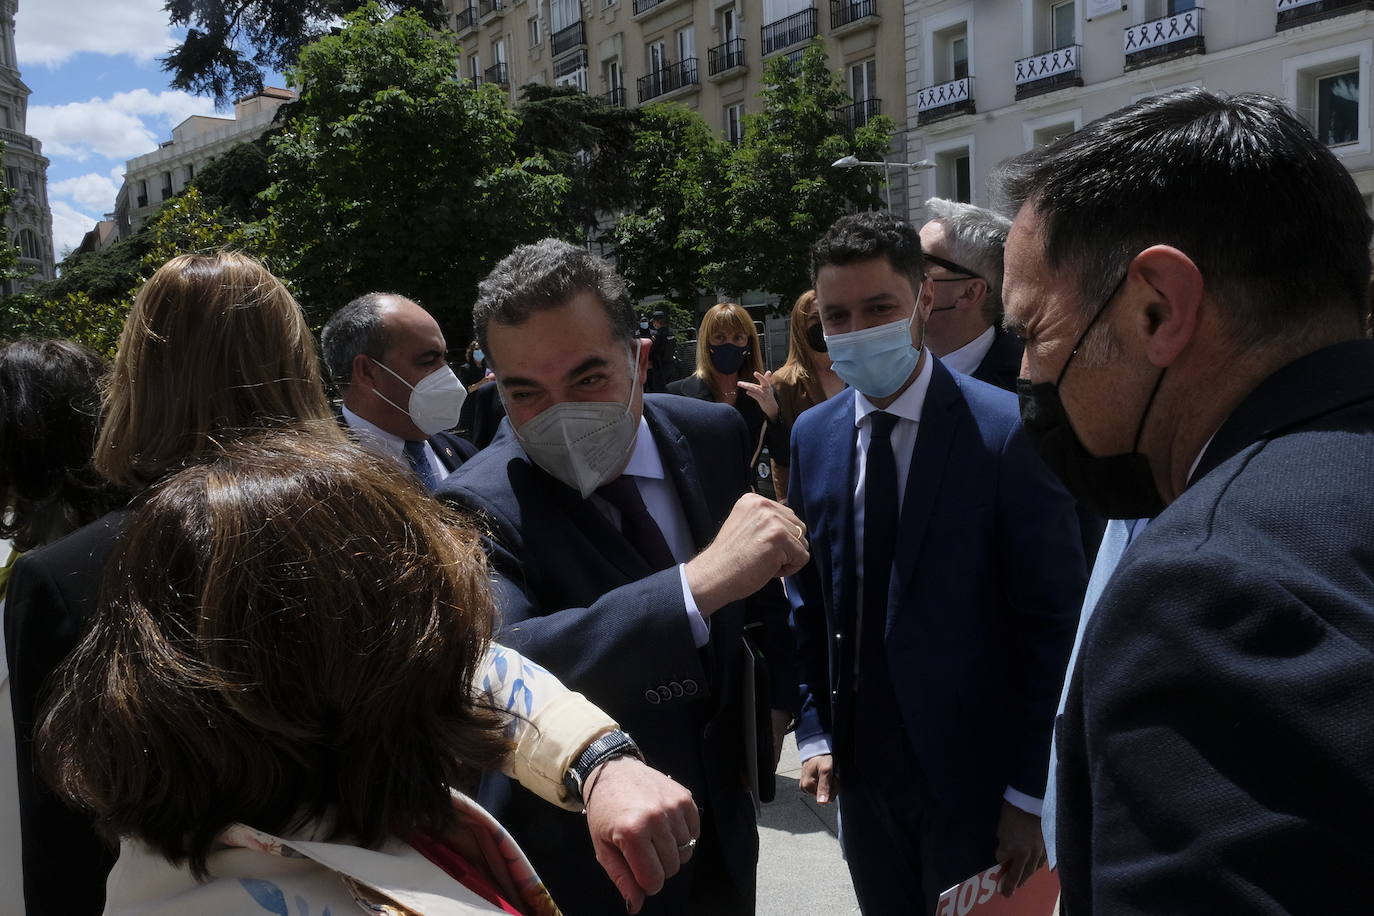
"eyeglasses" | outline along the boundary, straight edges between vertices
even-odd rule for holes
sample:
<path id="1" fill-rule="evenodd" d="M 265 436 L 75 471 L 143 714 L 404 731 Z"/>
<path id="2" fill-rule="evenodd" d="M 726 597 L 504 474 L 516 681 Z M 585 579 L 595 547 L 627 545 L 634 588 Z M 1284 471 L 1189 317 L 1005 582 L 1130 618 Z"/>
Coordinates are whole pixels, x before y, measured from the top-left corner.
<path id="1" fill-rule="evenodd" d="M 951 261 L 929 254 L 923 254 L 924 260 L 930 262 L 951 272 L 964 275 L 959 277 L 937 278 L 929 278 L 933 282 L 965 282 L 971 279 L 985 279 L 977 272 Z"/>

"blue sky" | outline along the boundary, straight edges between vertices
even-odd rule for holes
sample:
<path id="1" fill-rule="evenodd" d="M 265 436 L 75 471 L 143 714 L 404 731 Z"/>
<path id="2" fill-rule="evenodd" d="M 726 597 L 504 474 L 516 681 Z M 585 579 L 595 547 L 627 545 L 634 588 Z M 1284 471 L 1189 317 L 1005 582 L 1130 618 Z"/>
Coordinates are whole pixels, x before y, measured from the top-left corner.
<path id="1" fill-rule="evenodd" d="M 42 142 L 48 165 L 49 194 L 54 224 L 54 243 L 58 256 L 75 245 L 103 214 L 112 210 L 126 160 L 156 149 L 157 143 L 170 138 L 171 128 L 193 114 L 215 114 L 213 101 L 172 90 L 157 60 L 175 44 L 161 0 L 20 0 L 16 20 L 16 45 L 22 78 L 31 90 L 26 130 Z"/>

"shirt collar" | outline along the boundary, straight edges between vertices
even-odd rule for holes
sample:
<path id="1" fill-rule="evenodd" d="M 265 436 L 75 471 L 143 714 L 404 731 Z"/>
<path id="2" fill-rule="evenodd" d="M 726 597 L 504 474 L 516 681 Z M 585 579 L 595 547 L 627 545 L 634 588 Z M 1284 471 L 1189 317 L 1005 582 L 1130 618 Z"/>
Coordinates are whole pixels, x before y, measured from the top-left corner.
<path id="1" fill-rule="evenodd" d="M 384 430 L 350 410 L 347 406 L 342 406 L 342 413 L 349 427 L 355 434 L 361 444 L 375 452 L 391 458 L 408 466 L 404 456 L 404 448 L 405 442 L 402 438 Z"/>
<path id="2" fill-rule="evenodd" d="M 664 479 L 665 475 L 660 453 L 646 420 L 641 416 L 631 457 L 621 474 L 654 479 Z"/>
<path id="3" fill-rule="evenodd" d="M 979 366 L 991 348 L 996 332 L 995 327 L 989 326 L 984 332 L 957 349 L 941 357 L 942 362 L 947 368 L 970 376 Z"/>
<path id="4" fill-rule="evenodd" d="M 923 348 L 922 353 L 923 367 L 917 377 L 907 389 L 890 405 L 881 409 L 900 418 L 919 423 L 933 372 L 933 358 L 929 351 Z M 854 422 L 856 427 L 862 426 L 865 418 L 871 413 L 880 409 L 874 406 L 863 393 L 855 391 L 855 413 Z"/>

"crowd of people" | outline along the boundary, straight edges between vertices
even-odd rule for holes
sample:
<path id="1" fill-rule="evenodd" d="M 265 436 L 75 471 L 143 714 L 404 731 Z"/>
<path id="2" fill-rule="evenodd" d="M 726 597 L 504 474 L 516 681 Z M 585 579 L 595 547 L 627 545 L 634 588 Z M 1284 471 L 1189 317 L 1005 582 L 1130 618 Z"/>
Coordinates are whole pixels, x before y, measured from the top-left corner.
<path id="1" fill-rule="evenodd" d="M 737 303 L 709 308 L 697 333 L 694 372 L 678 372 L 666 312 L 642 319 L 611 263 L 556 238 L 517 247 L 478 286 L 471 341 L 454 371 L 443 331 L 423 306 L 396 292 L 371 292 L 340 306 L 315 340 L 290 292 L 257 261 L 233 252 L 173 257 L 139 291 L 111 365 L 75 343 L 24 340 L 0 348 L 0 590 L 6 663 L 0 683 L 0 868 L 8 913 L 755 913 L 759 802 L 770 798 L 784 735 L 795 732 L 803 790 L 840 809 L 842 849 L 865 914 L 935 914 L 939 893 L 996 864 L 1010 897 L 1047 863 L 1058 870 L 1064 914 L 1357 912 L 1374 799 L 1374 581 L 1374 341 L 1367 340 L 1373 225 L 1349 173 L 1278 100 L 1187 88 L 1136 103 L 1004 165 L 994 178 L 1002 212 L 934 199 L 920 228 L 879 212 L 844 215 L 811 251 L 813 287 L 791 307 L 787 362 L 768 372 L 753 320 Z"/>

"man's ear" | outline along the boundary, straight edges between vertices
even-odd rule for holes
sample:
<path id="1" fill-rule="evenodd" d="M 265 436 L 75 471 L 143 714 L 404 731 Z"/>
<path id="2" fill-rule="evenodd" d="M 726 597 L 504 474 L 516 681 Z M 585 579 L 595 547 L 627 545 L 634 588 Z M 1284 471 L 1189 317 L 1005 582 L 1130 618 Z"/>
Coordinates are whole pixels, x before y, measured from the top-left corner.
<path id="1" fill-rule="evenodd" d="M 990 285 L 985 279 L 977 278 L 971 281 L 959 298 L 967 300 L 970 308 L 981 309 L 983 303 L 987 297 Z"/>
<path id="2" fill-rule="evenodd" d="M 1140 334 L 1145 339 L 1145 352 L 1152 363 L 1162 369 L 1171 365 L 1191 342 L 1198 325 L 1200 311 L 1205 294 L 1205 284 L 1200 270 L 1187 254 L 1172 246 L 1156 245 L 1141 252 L 1132 260 L 1128 273 L 1128 289 L 1135 300 L 1134 327 L 1127 328 Z"/>
<path id="3" fill-rule="evenodd" d="M 652 345 L 652 340 L 647 338 L 635 338 L 638 349 L 637 380 L 641 387 L 646 383 L 649 366 L 649 351 Z"/>
<path id="4" fill-rule="evenodd" d="M 922 322 L 928 320 L 933 305 L 934 293 L 932 281 L 926 276 L 917 290 L 917 312 Z"/>
<path id="5" fill-rule="evenodd" d="M 377 380 L 377 370 L 373 362 L 367 355 L 360 353 L 355 355 L 351 365 L 350 386 L 362 385 L 370 389 L 375 389 Z"/>

